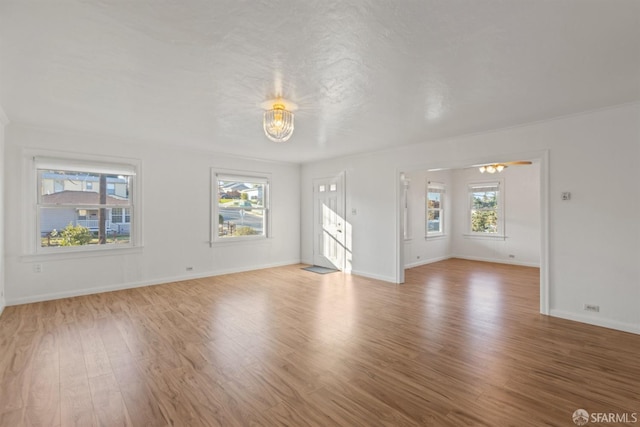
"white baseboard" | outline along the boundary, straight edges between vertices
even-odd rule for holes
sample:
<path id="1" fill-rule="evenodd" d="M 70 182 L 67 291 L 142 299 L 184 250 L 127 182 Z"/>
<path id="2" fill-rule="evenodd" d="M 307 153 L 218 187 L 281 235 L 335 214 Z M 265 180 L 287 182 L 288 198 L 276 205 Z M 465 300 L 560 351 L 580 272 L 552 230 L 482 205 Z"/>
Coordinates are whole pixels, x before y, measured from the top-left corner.
<path id="1" fill-rule="evenodd" d="M 4 298 L 5 297 L 0 297 L 0 315 L 2 315 L 2 311 L 3 312 L 6 305 Z"/>
<path id="2" fill-rule="evenodd" d="M 148 280 L 91 288 L 78 289 L 66 291 L 35 295 L 26 297 L 10 298 L 6 301 L 7 305 L 18 305 L 59 299 L 114 291 L 162 284 L 203 278 L 263 269 L 299 264 L 301 260 L 293 260 L 291 261 L 240 268 L 236 268 L 212 271 L 195 274 L 158 278 Z"/>
<path id="3" fill-rule="evenodd" d="M 417 260 L 413 262 L 409 263 L 405 265 L 405 269 L 408 269 L 420 266 L 429 264 L 446 260 L 451 258 L 451 256 L 443 256 L 441 257 L 431 258 L 423 260 Z"/>
<path id="4" fill-rule="evenodd" d="M 390 276 L 385 276 L 374 274 L 364 272 L 355 270 L 351 270 L 350 274 L 356 275 L 372 279 L 388 282 L 393 283 L 395 284 L 396 282 L 395 278 Z"/>
<path id="5" fill-rule="evenodd" d="M 589 315 L 552 309 L 550 311 L 550 316 L 592 325 L 636 334 L 640 334 L 640 325 L 636 325 L 605 318 L 597 318 Z"/>
<path id="6" fill-rule="evenodd" d="M 469 256 L 461 255 L 457 255 L 453 254 L 448 258 L 455 258 L 474 261 L 497 263 L 505 264 L 523 266 L 540 268 L 540 263 L 526 262 L 522 262 L 514 260 L 508 259 L 498 259 L 478 257 Z"/>

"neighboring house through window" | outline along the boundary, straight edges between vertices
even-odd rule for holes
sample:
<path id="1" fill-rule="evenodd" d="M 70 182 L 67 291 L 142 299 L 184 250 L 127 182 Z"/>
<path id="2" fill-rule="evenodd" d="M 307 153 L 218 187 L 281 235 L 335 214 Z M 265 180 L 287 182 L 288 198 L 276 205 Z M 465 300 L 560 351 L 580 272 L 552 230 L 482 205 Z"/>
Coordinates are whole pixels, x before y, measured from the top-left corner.
<path id="1" fill-rule="evenodd" d="M 428 237 L 443 236 L 445 232 L 444 213 L 444 201 L 445 187 L 443 183 L 427 182 L 426 207 L 426 236 Z"/>
<path id="2" fill-rule="evenodd" d="M 213 173 L 213 186 L 214 192 L 213 196 L 212 241 L 222 241 L 245 240 L 268 237 L 269 193 L 269 176 L 258 176 L 230 173 Z"/>
<path id="3" fill-rule="evenodd" d="M 472 183 L 468 185 L 469 197 L 469 227 L 471 235 L 480 235 L 501 237 L 504 236 L 504 212 L 501 194 L 501 189 L 503 186 L 501 182 L 485 182 L 481 183 Z"/>
<path id="4" fill-rule="evenodd" d="M 111 208 L 111 220 L 112 224 L 126 224 L 130 223 L 130 209 L 126 208 Z"/>
<path id="5" fill-rule="evenodd" d="M 127 164 L 113 164 L 67 159 L 37 157 L 34 159 L 37 178 L 37 242 L 36 247 L 46 251 L 54 250 L 58 251 L 65 247 L 81 246 L 87 249 L 94 248 L 104 245 L 123 247 L 132 245 L 132 231 L 131 214 L 134 208 L 132 187 L 136 171 L 135 166 Z"/>

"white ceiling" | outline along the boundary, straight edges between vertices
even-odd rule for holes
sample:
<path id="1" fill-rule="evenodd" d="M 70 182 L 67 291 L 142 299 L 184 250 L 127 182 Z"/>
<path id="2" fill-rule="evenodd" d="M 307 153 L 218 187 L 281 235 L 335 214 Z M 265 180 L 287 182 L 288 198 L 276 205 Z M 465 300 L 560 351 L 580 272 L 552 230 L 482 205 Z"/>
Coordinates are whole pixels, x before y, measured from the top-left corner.
<path id="1" fill-rule="evenodd" d="M 0 103 L 11 121 L 72 129 L 211 150 L 250 157 L 304 162 L 505 127 L 607 106 L 640 100 L 640 0 L 465 0 L 390 1 L 168 0 L 0 0 Z M 298 105 L 295 134 L 286 144 L 273 143 L 263 135 L 261 102 L 280 94 Z"/>

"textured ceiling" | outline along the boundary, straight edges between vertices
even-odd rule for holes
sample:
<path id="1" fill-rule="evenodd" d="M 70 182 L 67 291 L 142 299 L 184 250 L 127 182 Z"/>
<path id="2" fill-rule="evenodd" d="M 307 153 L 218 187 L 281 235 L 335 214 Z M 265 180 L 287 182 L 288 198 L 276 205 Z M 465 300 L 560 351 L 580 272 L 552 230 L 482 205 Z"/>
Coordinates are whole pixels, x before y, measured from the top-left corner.
<path id="1" fill-rule="evenodd" d="M 0 102 L 11 121 L 80 130 L 159 143 L 202 148 L 249 157 L 304 162 L 380 149 L 525 123 L 640 99 L 640 0 L 517 0 L 338 1 L 90 0 L 0 0 Z M 298 105 L 295 135 L 285 144 L 272 143 L 263 135 L 261 102 L 280 94 Z"/>

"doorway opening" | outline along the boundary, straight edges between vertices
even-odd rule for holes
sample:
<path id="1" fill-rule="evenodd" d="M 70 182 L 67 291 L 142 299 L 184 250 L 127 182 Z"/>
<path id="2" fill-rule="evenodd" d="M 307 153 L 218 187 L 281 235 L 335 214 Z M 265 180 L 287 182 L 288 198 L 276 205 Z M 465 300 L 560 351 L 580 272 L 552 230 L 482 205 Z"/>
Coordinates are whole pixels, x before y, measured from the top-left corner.
<path id="1" fill-rule="evenodd" d="M 452 258 L 520 265 L 540 268 L 540 313 L 549 314 L 548 267 L 548 151 L 541 152 L 513 154 L 507 157 L 474 159 L 458 163 L 425 165 L 398 169 L 397 255 L 396 278 L 397 283 L 404 283 L 404 269 Z M 499 172 L 489 173 L 480 170 L 479 165 L 501 162 L 506 163 L 512 160 L 530 160 L 532 165 L 513 165 Z"/>

